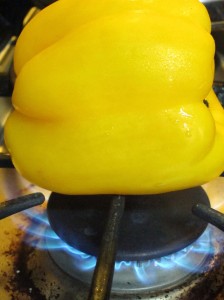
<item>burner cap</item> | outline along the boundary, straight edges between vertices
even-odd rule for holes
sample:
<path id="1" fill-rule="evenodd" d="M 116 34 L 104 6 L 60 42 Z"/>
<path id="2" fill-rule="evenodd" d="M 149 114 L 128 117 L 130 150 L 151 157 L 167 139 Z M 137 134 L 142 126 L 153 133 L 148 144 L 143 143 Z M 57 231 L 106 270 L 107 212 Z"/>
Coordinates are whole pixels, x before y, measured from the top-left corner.
<path id="1" fill-rule="evenodd" d="M 210 206 L 208 197 L 201 187 L 179 191 L 155 195 L 131 195 L 126 196 L 125 210 L 122 218 L 118 240 L 117 261 L 125 260 L 126 261 L 143 261 L 168 255 L 186 247 L 198 238 L 205 230 L 207 223 L 194 216 L 191 211 L 193 204 L 202 203 Z M 48 203 L 48 216 L 51 227 L 63 241 L 75 248 L 90 255 L 97 256 L 109 209 L 110 203 L 114 195 L 88 195 L 74 196 L 52 193 Z"/>

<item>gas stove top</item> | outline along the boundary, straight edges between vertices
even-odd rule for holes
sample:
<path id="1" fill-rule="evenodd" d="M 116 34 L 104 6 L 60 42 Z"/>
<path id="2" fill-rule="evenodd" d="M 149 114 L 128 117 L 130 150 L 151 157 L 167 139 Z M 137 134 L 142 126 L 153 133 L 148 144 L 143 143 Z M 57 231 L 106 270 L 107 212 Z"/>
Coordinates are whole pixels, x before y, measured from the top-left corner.
<path id="1" fill-rule="evenodd" d="M 91 281 L 96 263 L 95 257 L 71 246 L 61 239 L 53 230 L 48 218 L 46 204 L 51 196 L 51 192 L 40 188 L 32 184 L 23 178 L 12 168 L 0 169 L 0 202 L 36 192 L 43 193 L 47 201 L 41 205 L 1 220 L 0 241 L 0 299 L 7 300 L 61 300 L 74 299 L 79 300 L 88 299 Z M 224 233 L 210 224 L 194 242 L 173 254 L 142 261 L 135 260 L 131 261 L 118 260 L 115 265 L 115 271 L 110 299 L 122 300 L 127 299 L 131 300 L 138 299 L 146 300 L 151 299 L 160 299 L 177 300 L 200 299 L 219 300 L 224 299 L 224 253 Z M 23 26 L 41 9 L 52 1 L 24 1 L 2 1 L 0 5 L 0 29 L 4 37 L 0 44 L 0 154 L 8 155 L 3 136 L 5 122 L 12 108 L 11 101 L 11 96 L 14 78 L 12 64 L 14 46 L 17 38 Z M 214 89 L 220 101 L 224 106 L 224 1 L 201 1 L 207 6 L 212 20 L 212 33 L 216 42 L 216 70 L 214 82 Z M 224 213 L 224 178 L 220 177 L 203 186 L 202 190 L 206 192 L 212 207 Z M 95 233 L 92 228 L 85 228 L 86 235 L 91 236 Z M 135 217 L 135 222 L 139 222 L 141 218 Z M 157 281 L 157 276 L 161 277 L 160 281 Z"/>
<path id="2" fill-rule="evenodd" d="M 74 299 L 79 300 L 88 299 L 89 286 L 96 261 L 94 257 L 71 247 L 62 241 L 52 230 L 46 215 L 46 203 L 38 207 L 27 210 L 23 212 L 1 220 L 1 228 L 0 235 L 1 239 L 0 250 L 1 259 L 0 268 L 1 283 L 0 288 L 0 296 L 2 300 L 27 299 L 32 300 L 59 299 Z M 117 262 L 115 266 L 115 275 L 110 299 L 142 299 L 146 300 L 151 299 L 187 299 L 224 299 L 223 285 L 224 279 L 224 266 L 223 262 L 224 234 L 218 229 L 210 225 L 197 241 L 176 254 L 158 259 L 154 259 L 147 262 L 131 262 Z M 10 199 L 22 195 L 38 192 L 42 192 L 47 200 L 51 193 L 33 185 L 18 175 L 14 169 L 1 169 L 0 174 L 0 200 Z M 210 200 L 212 207 L 224 211 L 223 205 L 224 193 L 224 178 L 221 177 L 203 186 Z M 164 276 L 163 281 L 171 281 L 171 286 L 157 286 L 153 291 L 146 287 L 151 284 L 157 271 Z M 179 271 L 184 272 L 184 281 L 180 280 L 180 284 L 172 285 L 172 281 Z M 133 283 L 133 274 L 126 273 L 124 278 L 120 272 L 134 267 L 135 282 L 138 284 Z M 193 260 L 194 268 L 188 256 L 193 249 Z M 121 292 L 122 283 L 126 288 Z M 175 273 L 171 270 L 177 266 Z"/>

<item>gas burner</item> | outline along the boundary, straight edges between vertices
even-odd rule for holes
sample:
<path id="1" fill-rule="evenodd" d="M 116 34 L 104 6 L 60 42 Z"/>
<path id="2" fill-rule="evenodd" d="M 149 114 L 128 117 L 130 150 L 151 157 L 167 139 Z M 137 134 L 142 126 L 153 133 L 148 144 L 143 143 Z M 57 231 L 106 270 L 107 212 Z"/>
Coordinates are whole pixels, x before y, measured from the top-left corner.
<path id="1" fill-rule="evenodd" d="M 213 250 L 210 235 L 211 228 L 206 230 L 207 223 L 192 215 L 192 207 L 197 203 L 210 206 L 207 195 L 201 187 L 157 195 L 125 196 L 126 204 L 120 227 L 120 233 L 118 237 L 118 246 L 113 280 L 112 291 L 118 293 L 151 292 L 177 286 L 183 283 L 194 274 L 200 271 Z M 47 212 L 49 225 L 53 231 L 46 234 L 46 248 L 57 265 L 69 275 L 87 284 L 91 283 L 101 242 L 104 227 L 107 219 L 108 211 L 113 195 L 101 195 L 69 196 L 52 193 L 48 202 Z"/>
<path id="2" fill-rule="evenodd" d="M 186 247 L 191 244 L 202 234 L 208 224 L 192 214 L 192 207 L 198 203 L 210 206 L 207 195 L 201 187 L 161 194 L 157 195 L 125 196 L 126 200 L 124 213 L 121 222 L 119 234 L 116 261 L 146 261 L 150 259 L 159 258 L 176 252 Z M 61 239 L 71 246 L 83 252 L 93 256 L 98 256 L 104 228 L 107 220 L 109 207 L 114 195 L 98 195 L 70 196 L 52 193 L 48 202 L 48 217 L 52 228 L 58 235 Z"/>

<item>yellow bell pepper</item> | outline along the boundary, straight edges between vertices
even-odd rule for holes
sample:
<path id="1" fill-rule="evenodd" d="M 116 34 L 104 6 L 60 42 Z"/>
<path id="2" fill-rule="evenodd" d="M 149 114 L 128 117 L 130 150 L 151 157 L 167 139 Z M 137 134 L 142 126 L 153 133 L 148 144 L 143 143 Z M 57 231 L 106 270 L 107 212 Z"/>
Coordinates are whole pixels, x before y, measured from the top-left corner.
<path id="1" fill-rule="evenodd" d="M 5 140 L 15 166 L 24 177 L 37 185 L 56 192 L 67 194 L 151 194 L 177 190 L 200 185 L 218 176 L 224 170 L 224 113 L 212 89 L 214 70 L 214 42 L 210 33 L 211 23 L 205 7 L 198 0 L 170 0 L 168 4 L 166 0 L 61 0 L 42 10 L 24 29 L 18 40 L 15 51 L 15 69 L 17 77 L 13 95 L 14 111 L 8 119 L 5 130 Z"/>

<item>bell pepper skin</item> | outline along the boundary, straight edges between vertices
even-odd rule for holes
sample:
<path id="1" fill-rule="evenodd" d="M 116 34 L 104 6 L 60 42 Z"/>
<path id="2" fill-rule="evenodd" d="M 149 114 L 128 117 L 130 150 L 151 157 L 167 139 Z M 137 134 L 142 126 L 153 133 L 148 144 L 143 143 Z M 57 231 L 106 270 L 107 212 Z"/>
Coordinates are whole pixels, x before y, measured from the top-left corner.
<path id="1" fill-rule="evenodd" d="M 42 187 L 59 193 L 70 194 L 151 194 L 172 191 L 200 185 L 218 176 L 224 169 L 224 112 L 212 89 L 214 70 L 214 42 L 210 33 L 211 24 L 205 7 L 198 0 L 169 0 L 169 9 L 165 0 L 144 1 L 140 0 L 61 0 L 42 10 L 24 29 L 17 43 L 15 53 L 15 69 L 17 77 L 13 94 L 13 104 L 15 109 L 8 119 L 5 128 L 5 140 L 15 166 L 22 175 L 30 181 Z"/>

